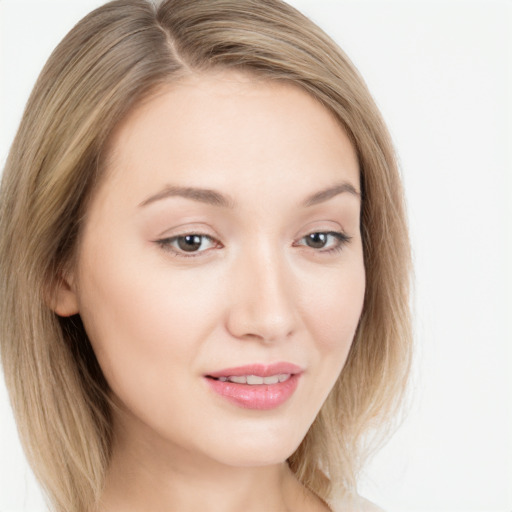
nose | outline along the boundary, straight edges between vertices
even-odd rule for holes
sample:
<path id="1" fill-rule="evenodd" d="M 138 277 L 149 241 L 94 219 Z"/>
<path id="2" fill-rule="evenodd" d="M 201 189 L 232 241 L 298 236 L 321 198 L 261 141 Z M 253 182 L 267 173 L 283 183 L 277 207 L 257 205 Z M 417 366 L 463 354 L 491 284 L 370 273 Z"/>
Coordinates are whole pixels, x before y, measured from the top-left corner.
<path id="1" fill-rule="evenodd" d="M 230 283 L 232 290 L 232 299 L 227 317 L 227 329 L 235 338 L 257 340 L 261 342 L 272 343 L 284 340 L 291 337 L 297 328 L 299 318 L 296 303 L 295 283 L 291 272 L 283 258 L 280 258 L 271 251 L 260 250 L 256 253 L 241 255 L 240 260 L 231 274 Z"/>

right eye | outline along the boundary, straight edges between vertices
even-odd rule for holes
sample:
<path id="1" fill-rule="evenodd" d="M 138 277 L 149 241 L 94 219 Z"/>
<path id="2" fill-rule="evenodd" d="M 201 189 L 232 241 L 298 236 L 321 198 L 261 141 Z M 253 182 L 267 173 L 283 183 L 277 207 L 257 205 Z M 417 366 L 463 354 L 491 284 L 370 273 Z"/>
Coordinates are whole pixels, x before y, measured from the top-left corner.
<path id="1" fill-rule="evenodd" d="M 208 235 L 196 233 L 188 233 L 158 240 L 156 241 L 163 249 L 171 252 L 180 257 L 193 257 L 198 256 L 203 253 L 212 248 L 220 246 L 220 242 L 216 240 Z"/>

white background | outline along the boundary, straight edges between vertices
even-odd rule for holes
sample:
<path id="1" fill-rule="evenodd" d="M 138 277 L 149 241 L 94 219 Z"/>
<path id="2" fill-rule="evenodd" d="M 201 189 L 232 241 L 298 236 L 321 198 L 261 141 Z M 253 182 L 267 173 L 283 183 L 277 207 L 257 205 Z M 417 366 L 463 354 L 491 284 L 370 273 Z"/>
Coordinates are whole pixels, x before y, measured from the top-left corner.
<path id="1" fill-rule="evenodd" d="M 415 327 L 417 350 L 412 403 L 407 421 L 369 467 L 361 486 L 362 493 L 390 512 L 409 511 L 512 511 L 512 303 L 511 299 L 512 207 L 512 4 L 505 1 L 443 1 L 295 0 L 290 3 L 300 8 L 337 40 L 363 74 L 386 119 L 399 153 L 407 193 L 416 270 Z M 0 94 L 0 161 L 2 166 L 31 87 L 51 50 L 78 19 L 103 2 L 90 0 L 49 1 L 0 0 L 1 31 Z M 23 458 L 2 380 L 0 387 L 0 511 L 43 511 L 43 501 Z"/>

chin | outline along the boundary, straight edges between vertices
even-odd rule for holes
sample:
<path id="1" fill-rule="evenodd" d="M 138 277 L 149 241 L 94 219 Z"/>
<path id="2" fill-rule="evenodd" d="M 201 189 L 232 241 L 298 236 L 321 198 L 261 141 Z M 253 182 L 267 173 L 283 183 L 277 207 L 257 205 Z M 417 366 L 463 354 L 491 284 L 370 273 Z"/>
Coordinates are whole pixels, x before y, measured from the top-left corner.
<path id="1" fill-rule="evenodd" d="M 215 458 L 227 465 L 241 467 L 253 467 L 279 464 L 285 462 L 296 450 L 307 433 L 307 428 L 303 431 L 297 431 L 297 426 L 282 425 L 279 429 L 277 425 L 273 427 L 269 426 L 250 433 L 246 432 L 226 432 L 222 442 L 213 442 L 216 454 Z"/>

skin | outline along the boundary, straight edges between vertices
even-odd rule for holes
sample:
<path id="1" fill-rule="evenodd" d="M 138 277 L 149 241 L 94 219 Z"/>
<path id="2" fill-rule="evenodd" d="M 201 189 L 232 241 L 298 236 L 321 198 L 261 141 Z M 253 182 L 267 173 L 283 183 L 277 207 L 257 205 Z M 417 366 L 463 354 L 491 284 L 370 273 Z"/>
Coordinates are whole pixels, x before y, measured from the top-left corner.
<path id="1" fill-rule="evenodd" d="M 95 352 L 119 408 L 114 415 L 115 441 L 101 511 L 243 511 L 328 510 L 325 504 L 299 484 L 285 462 L 301 442 L 344 366 L 363 305 L 365 278 L 360 230 L 359 169 L 355 152 L 345 132 L 325 108 L 294 86 L 263 81 L 232 72 L 191 76 L 164 89 L 130 113 L 113 135 L 106 174 L 91 201 L 81 237 L 78 261 L 60 288 L 55 312 L 64 316 L 80 313 Z M 283 361 L 294 363 L 303 369 L 296 391 L 282 406 L 264 411 L 241 408 L 212 392 L 204 376 L 220 369 L 255 363 L 266 364 Z M 214 190 L 229 198 L 230 206 L 211 205 L 195 198 L 161 194 L 170 187 L 197 187 Z M 337 194 L 308 206 L 302 203 L 314 193 L 342 184 Z M 196 251 L 184 252 L 182 235 L 202 234 Z M 343 242 L 333 235 L 321 235 L 320 245 L 311 245 L 310 233 L 341 233 L 350 240 Z"/>

